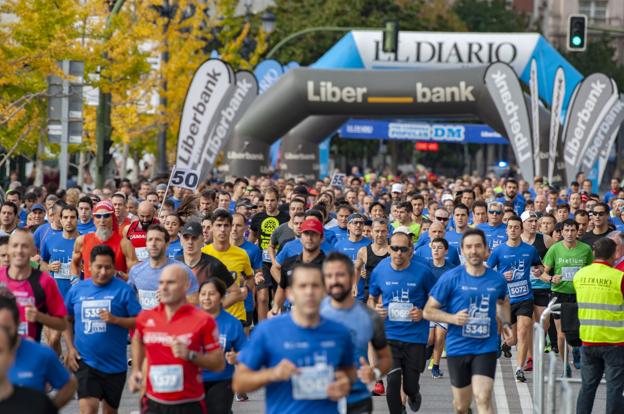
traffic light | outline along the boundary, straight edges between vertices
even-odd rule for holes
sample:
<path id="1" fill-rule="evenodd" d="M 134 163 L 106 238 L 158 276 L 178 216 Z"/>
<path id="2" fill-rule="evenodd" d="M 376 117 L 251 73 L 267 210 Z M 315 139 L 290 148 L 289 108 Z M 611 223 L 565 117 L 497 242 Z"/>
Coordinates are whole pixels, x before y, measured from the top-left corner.
<path id="1" fill-rule="evenodd" d="M 398 48 L 398 42 L 399 24 L 397 20 L 387 20 L 385 23 L 383 33 L 382 49 L 384 53 L 396 53 Z"/>
<path id="2" fill-rule="evenodd" d="M 569 15 L 569 20 L 567 36 L 567 50 L 575 52 L 583 51 L 586 49 L 587 31 L 587 15 Z"/>

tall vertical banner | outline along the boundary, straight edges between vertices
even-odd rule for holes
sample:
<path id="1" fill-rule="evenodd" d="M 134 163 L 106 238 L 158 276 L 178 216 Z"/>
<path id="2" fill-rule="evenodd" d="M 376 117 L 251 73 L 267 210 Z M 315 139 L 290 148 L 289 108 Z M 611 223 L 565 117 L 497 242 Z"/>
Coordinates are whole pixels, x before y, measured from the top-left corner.
<path id="1" fill-rule="evenodd" d="M 614 105 L 618 97 L 617 87 L 612 80 L 602 73 L 595 73 L 585 78 L 578 87 L 569 108 L 567 119 L 563 135 L 564 139 L 563 157 L 565 162 L 566 174 L 569 180 L 573 180 L 578 171 L 585 168 L 582 164 L 585 154 L 589 149 L 597 133 L 608 113 Z M 592 163 L 589 168 L 593 167 Z"/>
<path id="2" fill-rule="evenodd" d="M 201 165 L 202 176 L 204 176 L 210 171 L 217 161 L 217 156 L 227 143 L 231 137 L 234 127 L 242 115 L 251 104 L 258 94 L 258 84 L 256 78 L 253 73 L 246 71 L 240 71 L 236 73 L 236 84 L 231 88 L 231 92 L 223 101 L 223 103 L 208 131 L 204 146 L 202 166 Z"/>
<path id="3" fill-rule="evenodd" d="M 598 144 L 593 145 L 588 149 L 587 154 L 593 151 L 592 147 L 598 150 L 598 182 L 600 183 L 606 167 L 610 151 L 612 149 L 624 118 L 624 95 L 620 95 L 620 99 L 615 102 L 598 128 L 597 134 L 594 139 Z M 584 156 L 583 164 L 585 164 L 585 158 Z"/>
<path id="4" fill-rule="evenodd" d="M 554 80 L 552 100 L 549 134 L 549 145 L 548 168 L 548 182 L 552 184 L 555 173 L 559 142 L 560 122 L 565 91 L 565 77 L 563 68 L 559 67 L 556 72 Z M 557 177 L 557 182 L 565 182 L 565 177 Z"/>
<path id="5" fill-rule="evenodd" d="M 530 69 L 530 79 L 529 84 L 530 88 L 531 108 L 531 119 L 533 143 L 533 147 L 535 171 L 535 176 L 542 176 L 545 172 L 542 171 L 541 161 L 540 144 L 539 117 L 539 100 L 538 83 L 537 64 L 535 59 L 532 59 Z"/>
<path id="6" fill-rule="evenodd" d="M 208 59 L 197 69 L 189 86 L 183 107 L 178 136 L 178 143 L 176 161 L 176 170 L 200 171 L 203 162 L 205 145 L 209 128 L 218 114 L 217 110 L 230 91 L 230 87 L 235 84 L 234 72 L 228 64 L 218 59 Z"/>
<path id="7" fill-rule="evenodd" d="M 497 62 L 490 65 L 486 70 L 484 80 L 487 88 L 497 109 L 504 126 L 522 175 L 525 180 L 532 182 L 534 174 L 534 156 L 532 146 L 532 134 L 526 102 L 518 79 L 513 69 L 505 63 Z"/>

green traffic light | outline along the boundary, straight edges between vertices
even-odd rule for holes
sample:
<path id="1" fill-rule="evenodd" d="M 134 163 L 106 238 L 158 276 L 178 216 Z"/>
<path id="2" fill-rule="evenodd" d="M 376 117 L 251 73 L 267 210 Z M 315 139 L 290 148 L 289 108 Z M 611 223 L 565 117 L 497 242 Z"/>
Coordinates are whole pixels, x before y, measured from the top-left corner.
<path id="1" fill-rule="evenodd" d="M 574 46 L 581 46 L 582 42 L 582 40 L 581 36 L 576 35 L 572 37 L 571 41 Z"/>

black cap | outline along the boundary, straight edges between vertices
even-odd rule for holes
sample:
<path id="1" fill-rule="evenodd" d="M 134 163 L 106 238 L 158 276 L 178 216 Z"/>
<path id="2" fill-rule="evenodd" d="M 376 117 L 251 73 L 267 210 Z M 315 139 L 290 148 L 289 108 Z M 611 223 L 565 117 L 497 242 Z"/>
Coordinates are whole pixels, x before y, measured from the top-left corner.
<path id="1" fill-rule="evenodd" d="M 305 195 L 305 196 L 309 195 L 308 189 L 303 185 L 299 185 L 295 187 L 294 186 L 293 192 L 294 194 L 301 195 Z"/>
<path id="2" fill-rule="evenodd" d="M 202 235 L 202 228 L 200 223 L 193 221 L 192 221 L 184 225 L 181 231 L 182 236 L 189 235 L 197 237 L 198 236 Z"/>

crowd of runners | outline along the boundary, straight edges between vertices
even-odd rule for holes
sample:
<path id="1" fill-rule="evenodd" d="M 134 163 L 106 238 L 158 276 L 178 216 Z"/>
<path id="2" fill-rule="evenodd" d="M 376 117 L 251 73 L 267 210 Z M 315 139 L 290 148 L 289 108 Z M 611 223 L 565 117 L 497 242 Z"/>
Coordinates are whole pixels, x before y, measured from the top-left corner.
<path id="1" fill-rule="evenodd" d="M 560 303 L 576 303 L 577 272 L 596 261 L 618 272 L 624 270 L 624 190 L 616 177 L 605 194 L 596 194 L 581 172 L 569 188 L 552 188 L 538 176 L 533 183 L 507 178 L 380 177 L 373 174 L 348 175 L 339 187 L 327 179 L 310 182 L 262 177 L 207 180 L 194 192 L 162 183 L 121 181 L 86 193 L 77 187 L 48 194 L 46 188 L 10 183 L 0 207 L 0 413 L 54 413 L 77 397 L 81 414 L 117 412 L 126 385 L 137 394 L 142 413 L 185 414 L 231 414 L 234 399 L 245 402 L 247 394 L 265 387 L 266 413 L 372 413 L 372 395 L 385 395 L 390 414 L 419 411 L 423 397 L 419 384 L 421 375 L 450 379 L 454 412 L 490 413 L 497 358 L 513 358 L 516 382 L 525 382 L 533 369 L 533 325 L 553 297 Z M 581 348 L 567 348 L 560 320 L 556 314 L 547 328 L 546 352 L 559 352 L 566 377 L 581 369 Z M 607 409 L 622 410 L 624 357 L 619 375 L 611 378 Z M 578 404 L 591 412 L 597 382 L 586 383 L 585 376 Z"/>

